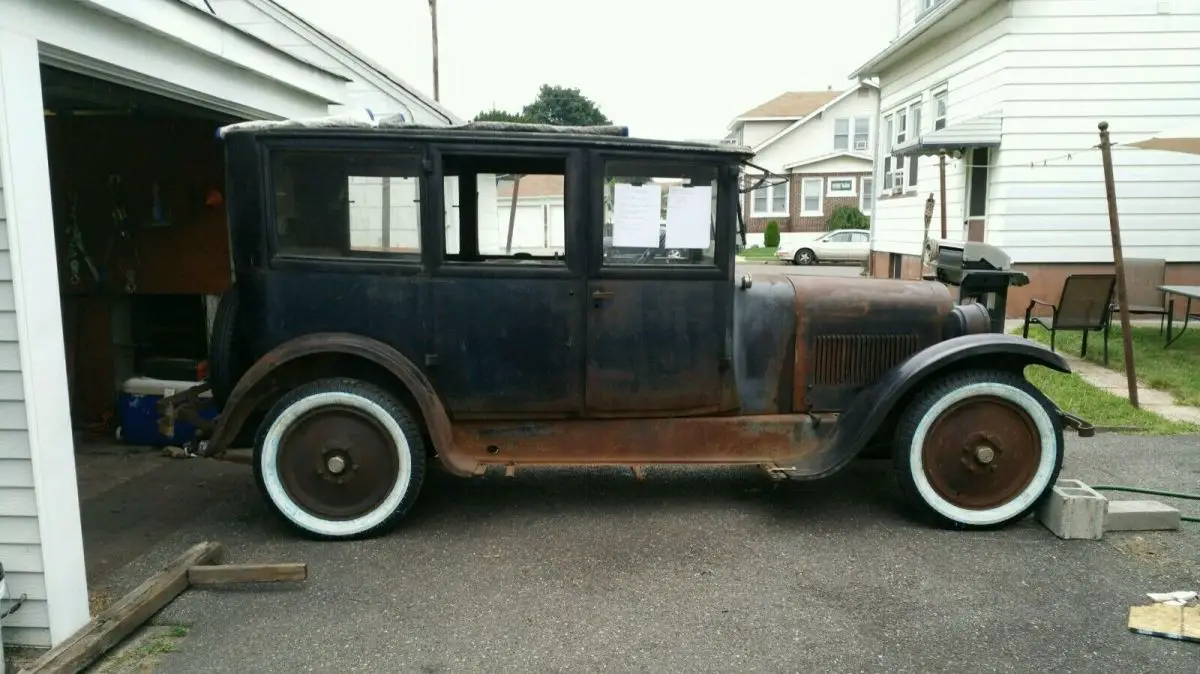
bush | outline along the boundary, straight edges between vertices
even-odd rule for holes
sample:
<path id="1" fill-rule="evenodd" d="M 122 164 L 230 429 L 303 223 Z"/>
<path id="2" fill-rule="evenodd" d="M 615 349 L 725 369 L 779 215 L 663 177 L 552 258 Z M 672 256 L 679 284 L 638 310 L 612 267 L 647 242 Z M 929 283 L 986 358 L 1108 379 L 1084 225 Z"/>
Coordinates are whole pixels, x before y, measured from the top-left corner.
<path id="1" fill-rule="evenodd" d="M 852 206 L 838 206 L 834 211 L 829 221 L 829 230 L 852 229 L 869 229 L 871 220 L 856 207 Z"/>
<path id="2" fill-rule="evenodd" d="M 780 236 L 778 223 L 772 220 L 767 224 L 764 235 L 764 243 L 765 247 L 772 248 L 778 247 L 780 242 Z"/>

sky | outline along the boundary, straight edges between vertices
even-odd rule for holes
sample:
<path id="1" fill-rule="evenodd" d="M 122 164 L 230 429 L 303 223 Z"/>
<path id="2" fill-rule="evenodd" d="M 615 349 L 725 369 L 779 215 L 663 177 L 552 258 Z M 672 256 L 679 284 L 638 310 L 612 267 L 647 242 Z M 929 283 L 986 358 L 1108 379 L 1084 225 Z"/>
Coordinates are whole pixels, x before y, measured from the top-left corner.
<path id="1" fill-rule="evenodd" d="M 739 114 L 788 90 L 843 89 L 853 85 L 848 74 L 884 47 L 895 34 L 896 0 L 758 0 L 743 3 L 725 0 L 438 0 L 440 102 L 464 120 L 494 106 L 516 112 L 533 99 L 542 83 L 579 88 L 614 123 L 628 126 L 632 135 L 673 139 L 716 139 L 725 135 L 728 123 Z M 433 91 L 431 32 L 428 0 L 276 0 L 304 18 L 348 42 L 432 98 Z"/>

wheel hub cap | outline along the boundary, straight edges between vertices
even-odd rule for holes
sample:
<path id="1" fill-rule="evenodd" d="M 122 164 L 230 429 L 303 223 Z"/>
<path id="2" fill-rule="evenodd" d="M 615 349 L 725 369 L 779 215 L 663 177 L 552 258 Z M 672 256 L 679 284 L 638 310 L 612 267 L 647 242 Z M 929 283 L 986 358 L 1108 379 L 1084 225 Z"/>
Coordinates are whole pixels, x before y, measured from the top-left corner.
<path id="1" fill-rule="evenodd" d="M 926 477 L 939 496 L 962 508 L 984 510 L 997 507 L 1015 498 L 1029 485 L 1037 470 L 1043 451 L 1038 430 L 1032 419 L 1014 403 L 997 397 L 985 396 L 957 403 L 938 416 L 931 425 L 922 448 L 922 460 Z"/>
<path id="2" fill-rule="evenodd" d="M 397 481 L 400 470 L 400 461 L 390 435 L 382 425 L 368 414 L 352 408 L 327 407 L 314 410 L 300 417 L 280 439 L 278 459 L 279 476 L 284 488 L 296 504 L 312 515 L 331 520 L 349 520 L 365 515 L 382 503 Z"/>

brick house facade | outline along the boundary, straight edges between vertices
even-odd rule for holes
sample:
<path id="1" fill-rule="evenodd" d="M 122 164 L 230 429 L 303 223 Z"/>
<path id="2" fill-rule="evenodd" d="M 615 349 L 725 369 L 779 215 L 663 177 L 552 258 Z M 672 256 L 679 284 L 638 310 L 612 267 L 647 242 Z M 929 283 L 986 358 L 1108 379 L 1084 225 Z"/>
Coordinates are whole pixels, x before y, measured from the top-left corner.
<path id="1" fill-rule="evenodd" d="M 760 233 L 765 232 L 767 224 L 772 221 L 777 222 L 780 233 L 795 232 L 823 232 L 828 230 L 828 223 L 834 212 L 840 205 L 862 208 L 861 203 L 864 180 L 871 181 L 872 173 L 868 171 L 855 173 L 794 173 L 789 175 L 787 193 L 787 212 L 783 215 L 755 216 L 753 209 L 753 192 L 747 192 L 743 198 L 743 212 L 746 219 L 748 232 Z M 821 180 L 821 204 L 820 215 L 806 213 L 803 209 L 804 201 L 803 192 L 805 181 L 812 181 Z M 848 179 L 853 181 L 854 186 L 853 195 L 841 197 L 829 195 L 829 183 L 831 179 L 843 180 Z M 758 178 L 748 175 L 744 180 L 747 186 L 754 184 Z"/>

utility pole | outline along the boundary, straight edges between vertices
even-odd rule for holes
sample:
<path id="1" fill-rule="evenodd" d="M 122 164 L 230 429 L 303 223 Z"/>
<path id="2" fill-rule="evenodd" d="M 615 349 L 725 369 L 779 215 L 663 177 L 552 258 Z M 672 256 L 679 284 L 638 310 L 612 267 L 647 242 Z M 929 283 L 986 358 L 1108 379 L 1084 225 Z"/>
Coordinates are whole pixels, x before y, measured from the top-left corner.
<path id="1" fill-rule="evenodd" d="M 433 96 L 434 100 L 440 102 L 438 52 L 437 11 L 437 0 L 428 0 L 431 14 L 432 38 L 432 54 L 433 76 Z"/>

